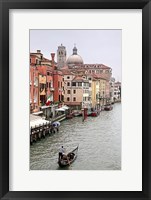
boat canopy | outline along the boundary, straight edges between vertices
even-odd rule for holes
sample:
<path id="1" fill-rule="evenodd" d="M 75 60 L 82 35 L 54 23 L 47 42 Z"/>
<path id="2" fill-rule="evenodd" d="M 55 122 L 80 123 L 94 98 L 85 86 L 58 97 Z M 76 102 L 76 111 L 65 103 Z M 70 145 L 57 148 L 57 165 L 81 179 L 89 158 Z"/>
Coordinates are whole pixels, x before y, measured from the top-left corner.
<path id="1" fill-rule="evenodd" d="M 62 107 L 63 109 L 68 110 L 69 108 L 69 107 L 65 105 L 65 106 Z"/>
<path id="2" fill-rule="evenodd" d="M 38 115 L 43 114 L 43 111 L 38 111 L 40 112 L 31 113 L 34 115 Z"/>
<path id="3" fill-rule="evenodd" d="M 41 109 L 45 109 L 53 107 L 51 105 L 49 106 L 44 105 L 46 106 L 41 106 Z"/>
<path id="4" fill-rule="evenodd" d="M 61 108 L 56 109 L 56 111 L 65 111 L 65 109 L 61 107 Z"/>

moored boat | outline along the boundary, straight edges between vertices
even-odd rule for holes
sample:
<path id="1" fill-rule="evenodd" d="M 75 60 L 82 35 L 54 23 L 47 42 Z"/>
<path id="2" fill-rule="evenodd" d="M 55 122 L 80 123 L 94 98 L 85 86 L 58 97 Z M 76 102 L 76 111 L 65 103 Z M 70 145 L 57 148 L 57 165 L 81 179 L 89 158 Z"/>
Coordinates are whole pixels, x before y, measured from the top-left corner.
<path id="1" fill-rule="evenodd" d="M 97 117 L 100 113 L 100 112 L 99 108 L 98 110 L 95 110 L 91 112 L 91 116 L 93 117 Z"/>
<path id="2" fill-rule="evenodd" d="M 82 116 L 82 113 L 80 112 L 74 112 L 73 115 L 74 117 L 81 116 Z"/>
<path id="3" fill-rule="evenodd" d="M 77 157 L 78 150 L 78 146 L 75 148 L 65 156 L 64 155 L 62 159 L 59 159 L 58 157 L 58 163 L 60 167 L 62 167 L 69 166 L 73 161 L 74 163 L 74 161 Z"/>
<path id="4" fill-rule="evenodd" d="M 105 111 L 109 111 L 113 109 L 113 106 L 111 105 L 106 105 L 104 108 Z"/>
<path id="5" fill-rule="evenodd" d="M 98 115 L 97 111 L 92 111 L 91 114 L 92 117 L 97 117 Z"/>

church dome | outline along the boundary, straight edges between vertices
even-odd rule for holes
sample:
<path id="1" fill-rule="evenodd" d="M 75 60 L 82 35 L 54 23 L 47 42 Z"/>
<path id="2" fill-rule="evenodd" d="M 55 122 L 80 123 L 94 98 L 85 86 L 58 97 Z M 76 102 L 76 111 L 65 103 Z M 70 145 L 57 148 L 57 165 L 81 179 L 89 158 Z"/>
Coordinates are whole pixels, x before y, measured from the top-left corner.
<path id="1" fill-rule="evenodd" d="M 77 55 L 73 55 L 69 56 L 69 58 L 67 59 L 67 63 L 68 65 L 73 64 L 83 64 L 83 61 L 81 56 Z"/>
<path id="2" fill-rule="evenodd" d="M 78 65 L 83 64 L 83 60 L 81 56 L 77 54 L 77 49 L 75 46 L 73 49 L 73 54 L 70 56 L 68 58 L 66 63 L 68 64 L 66 65 Z"/>

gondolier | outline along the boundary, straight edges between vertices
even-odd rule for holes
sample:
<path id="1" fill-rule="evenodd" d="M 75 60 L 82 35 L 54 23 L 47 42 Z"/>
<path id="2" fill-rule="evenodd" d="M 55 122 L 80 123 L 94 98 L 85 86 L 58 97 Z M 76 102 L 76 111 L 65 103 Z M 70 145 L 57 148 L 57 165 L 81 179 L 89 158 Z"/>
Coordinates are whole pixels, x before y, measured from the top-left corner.
<path id="1" fill-rule="evenodd" d="M 64 155 L 65 151 L 64 147 L 62 146 L 59 151 L 59 159 L 62 159 L 63 155 Z"/>

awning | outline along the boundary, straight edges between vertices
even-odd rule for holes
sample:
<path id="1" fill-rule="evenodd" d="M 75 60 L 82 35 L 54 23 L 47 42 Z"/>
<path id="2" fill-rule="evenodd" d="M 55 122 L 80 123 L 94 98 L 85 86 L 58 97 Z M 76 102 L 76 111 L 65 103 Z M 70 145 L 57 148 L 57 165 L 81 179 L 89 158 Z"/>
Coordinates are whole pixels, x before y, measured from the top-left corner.
<path id="1" fill-rule="evenodd" d="M 65 105 L 66 106 L 60 107 L 66 110 L 70 108 L 69 107 Z"/>
<path id="2" fill-rule="evenodd" d="M 81 102 L 66 102 L 66 104 L 72 106 L 81 105 L 83 103 Z"/>
<path id="3" fill-rule="evenodd" d="M 31 113 L 34 115 L 38 115 L 43 114 L 43 111 L 38 111 L 40 112 Z"/>
<path id="4" fill-rule="evenodd" d="M 41 109 L 46 109 L 51 107 L 53 106 L 41 106 Z"/>
<path id="5" fill-rule="evenodd" d="M 64 110 L 61 106 L 61 108 L 56 109 L 56 111 L 65 111 L 65 108 Z"/>

